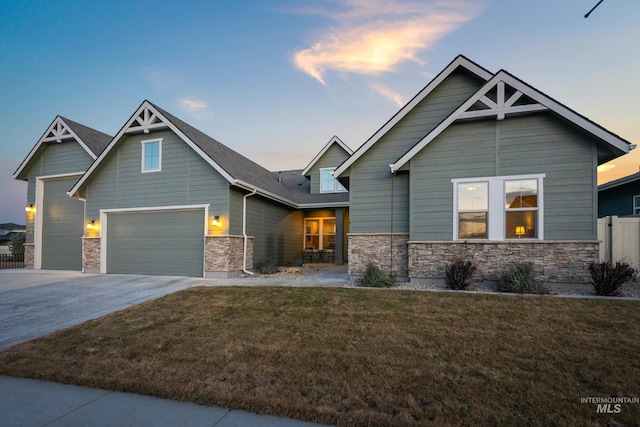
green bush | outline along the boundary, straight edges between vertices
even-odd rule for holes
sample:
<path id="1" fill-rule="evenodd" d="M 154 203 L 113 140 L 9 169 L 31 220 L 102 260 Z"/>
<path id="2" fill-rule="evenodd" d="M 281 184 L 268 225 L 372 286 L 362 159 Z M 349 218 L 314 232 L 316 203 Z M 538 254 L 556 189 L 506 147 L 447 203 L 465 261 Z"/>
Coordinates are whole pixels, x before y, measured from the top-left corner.
<path id="1" fill-rule="evenodd" d="M 543 285 L 543 281 L 537 277 L 533 262 L 515 262 L 500 273 L 496 287 L 496 291 L 501 292 L 522 293 L 541 294 L 545 294 L 551 291 Z"/>
<path id="2" fill-rule="evenodd" d="M 637 280 L 637 271 L 626 262 L 618 261 L 613 264 L 607 261 L 596 263 L 591 263 L 588 268 L 591 277 L 590 281 L 597 295 L 606 296 L 615 296 L 619 295 L 619 289 L 625 282 Z"/>
<path id="3" fill-rule="evenodd" d="M 259 268 L 259 272 L 262 274 L 274 274 L 279 272 L 279 268 L 278 267 L 275 263 L 270 262 L 266 262 L 262 263 Z"/>
<path id="4" fill-rule="evenodd" d="M 464 290 L 468 288 L 471 282 L 471 279 L 477 268 L 476 264 L 472 261 L 455 258 L 453 261 L 445 266 L 445 284 L 449 289 L 456 290 Z"/>
<path id="5" fill-rule="evenodd" d="M 24 233 L 21 233 L 14 235 L 11 239 L 10 249 L 13 255 L 24 255 L 24 246 L 26 238 L 26 234 Z"/>
<path id="6" fill-rule="evenodd" d="M 294 267 L 299 267 L 303 266 L 304 262 L 302 258 L 303 257 L 298 257 L 291 259 L 287 264 L 287 266 Z"/>
<path id="7" fill-rule="evenodd" d="M 379 269 L 375 263 L 369 262 L 366 266 L 365 270 L 360 276 L 357 282 L 359 286 L 374 287 L 390 287 L 396 284 L 395 276 L 390 273 L 386 273 Z"/>

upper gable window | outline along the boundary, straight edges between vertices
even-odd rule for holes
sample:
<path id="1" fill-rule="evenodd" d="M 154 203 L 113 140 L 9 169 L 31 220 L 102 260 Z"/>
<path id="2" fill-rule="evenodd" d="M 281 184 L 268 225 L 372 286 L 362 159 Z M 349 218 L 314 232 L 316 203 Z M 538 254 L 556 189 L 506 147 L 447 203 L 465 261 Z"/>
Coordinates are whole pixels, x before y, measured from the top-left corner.
<path id="1" fill-rule="evenodd" d="M 333 172 L 335 168 L 321 168 L 320 171 L 320 192 L 323 193 L 336 192 L 340 192 L 347 191 L 345 187 L 340 184 L 333 176 L 332 172 Z"/>
<path id="2" fill-rule="evenodd" d="M 147 140 L 141 141 L 142 145 L 142 168 L 141 170 L 143 173 L 148 172 L 153 172 L 161 170 L 162 153 L 162 139 L 156 139 L 152 140 Z"/>

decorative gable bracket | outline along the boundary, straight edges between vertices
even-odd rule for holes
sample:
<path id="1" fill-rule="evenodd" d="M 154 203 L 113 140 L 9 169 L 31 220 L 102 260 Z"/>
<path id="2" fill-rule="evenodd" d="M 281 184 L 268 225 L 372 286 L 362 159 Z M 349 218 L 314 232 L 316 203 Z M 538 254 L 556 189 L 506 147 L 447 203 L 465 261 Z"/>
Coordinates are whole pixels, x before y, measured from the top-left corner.
<path id="1" fill-rule="evenodd" d="M 148 107 L 144 107 L 140 112 L 134 119 L 130 126 L 124 131 L 127 133 L 132 133 L 141 132 L 148 133 L 152 130 L 156 130 L 165 128 L 169 127 Z"/>
<path id="2" fill-rule="evenodd" d="M 61 143 L 65 140 L 72 140 L 77 139 L 75 135 L 67 126 L 59 116 L 50 127 L 41 142 L 52 142 Z"/>
<path id="3" fill-rule="evenodd" d="M 504 81 L 498 81 L 493 89 L 495 93 L 495 101 L 485 94 L 479 98 L 477 103 L 473 107 L 476 109 L 470 109 L 459 115 L 458 119 L 464 119 L 484 117 L 495 116 L 497 120 L 503 120 L 507 114 L 533 112 L 537 112 L 547 110 L 548 108 L 525 97 L 521 91 L 513 89 L 509 86 L 506 86 Z M 513 93 L 506 94 L 508 88 Z"/>

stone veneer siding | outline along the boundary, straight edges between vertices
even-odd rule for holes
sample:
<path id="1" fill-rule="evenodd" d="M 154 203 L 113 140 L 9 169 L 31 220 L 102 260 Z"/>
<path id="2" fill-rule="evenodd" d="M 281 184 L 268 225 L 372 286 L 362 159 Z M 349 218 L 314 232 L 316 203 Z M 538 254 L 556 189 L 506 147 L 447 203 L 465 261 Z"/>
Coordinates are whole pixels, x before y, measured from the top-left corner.
<path id="1" fill-rule="evenodd" d="M 36 246 L 32 243 L 25 243 L 24 246 L 24 254 L 25 268 L 30 269 L 34 269 L 35 247 Z"/>
<path id="2" fill-rule="evenodd" d="M 348 236 L 348 246 L 349 274 L 352 278 L 357 277 L 364 271 L 367 263 L 372 261 L 382 270 L 386 272 L 392 271 L 399 280 L 408 279 L 408 249 L 407 244 L 409 233 L 395 234 L 383 233 L 349 234 Z"/>
<path id="3" fill-rule="evenodd" d="M 83 247 L 82 270 L 83 272 L 92 273 L 99 273 L 101 265 L 101 239 L 98 237 L 83 237 Z"/>
<path id="4" fill-rule="evenodd" d="M 457 256 L 475 261 L 478 268 L 476 275 L 477 279 L 496 281 L 501 269 L 514 261 L 532 261 L 546 283 L 589 283 L 588 264 L 599 260 L 599 241 L 562 241 L 494 242 L 485 241 L 475 242 L 425 242 L 409 241 L 408 246 L 408 265 L 411 281 L 443 279 L 445 265 Z"/>
<path id="5" fill-rule="evenodd" d="M 244 238 L 241 236 L 207 236 L 205 239 L 205 273 L 222 273 L 241 272 L 243 268 L 244 246 Z M 247 269 L 253 268 L 253 238 L 248 238 L 247 253 Z"/>

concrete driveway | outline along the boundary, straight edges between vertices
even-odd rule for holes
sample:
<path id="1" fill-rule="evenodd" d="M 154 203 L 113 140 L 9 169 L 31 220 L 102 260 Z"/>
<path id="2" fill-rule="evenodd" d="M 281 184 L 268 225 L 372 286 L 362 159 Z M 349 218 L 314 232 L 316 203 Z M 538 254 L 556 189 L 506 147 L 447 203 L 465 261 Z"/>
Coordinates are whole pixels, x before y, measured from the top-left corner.
<path id="1" fill-rule="evenodd" d="M 121 309 L 180 290 L 198 285 L 197 280 L 181 277 L 153 276 L 84 274 L 79 272 L 32 270 L 0 270 L 0 350 L 5 349 L 15 344 L 56 331 Z"/>
<path id="2" fill-rule="evenodd" d="M 165 276 L 85 274 L 79 272 L 44 270 L 0 270 L 0 351 L 14 345 L 71 326 L 153 299 L 184 289 L 199 286 L 343 286 L 349 281 L 345 266 L 302 280 L 281 280 L 265 278 L 239 279 L 212 279 Z"/>

